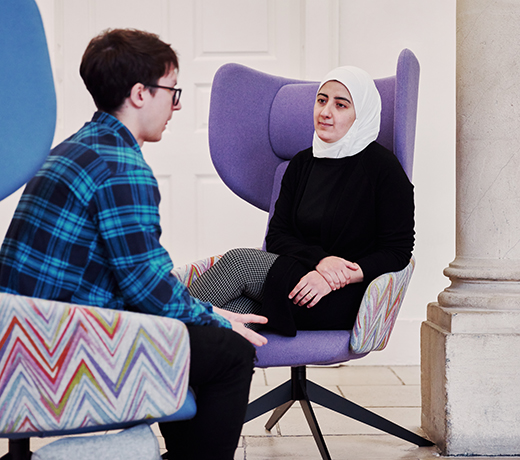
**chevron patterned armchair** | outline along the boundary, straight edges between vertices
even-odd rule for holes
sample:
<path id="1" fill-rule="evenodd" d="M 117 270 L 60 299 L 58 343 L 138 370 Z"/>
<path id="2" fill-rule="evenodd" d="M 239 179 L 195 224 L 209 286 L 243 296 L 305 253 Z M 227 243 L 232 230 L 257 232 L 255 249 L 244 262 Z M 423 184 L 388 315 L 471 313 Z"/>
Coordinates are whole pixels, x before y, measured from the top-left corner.
<path id="1" fill-rule="evenodd" d="M 123 428 L 142 423 L 177 420 L 193 416 L 195 412 L 194 398 L 188 393 L 189 345 L 187 329 L 180 321 L 162 317 L 83 306 L 0 293 L 0 436 L 10 439 L 10 452 L 4 459 L 30 459 L 29 438 L 35 436 L 54 436 Z"/>

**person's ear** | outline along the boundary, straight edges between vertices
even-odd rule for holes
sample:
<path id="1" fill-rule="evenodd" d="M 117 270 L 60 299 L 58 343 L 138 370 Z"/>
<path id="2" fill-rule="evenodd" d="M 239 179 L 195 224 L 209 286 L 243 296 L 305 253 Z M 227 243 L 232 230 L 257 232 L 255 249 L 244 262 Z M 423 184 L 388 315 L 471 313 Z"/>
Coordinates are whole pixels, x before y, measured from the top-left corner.
<path id="1" fill-rule="evenodd" d="M 132 87 L 129 98 L 129 102 L 133 105 L 138 108 L 142 107 L 144 105 L 146 96 L 145 93 L 149 90 L 141 83 L 137 83 Z"/>

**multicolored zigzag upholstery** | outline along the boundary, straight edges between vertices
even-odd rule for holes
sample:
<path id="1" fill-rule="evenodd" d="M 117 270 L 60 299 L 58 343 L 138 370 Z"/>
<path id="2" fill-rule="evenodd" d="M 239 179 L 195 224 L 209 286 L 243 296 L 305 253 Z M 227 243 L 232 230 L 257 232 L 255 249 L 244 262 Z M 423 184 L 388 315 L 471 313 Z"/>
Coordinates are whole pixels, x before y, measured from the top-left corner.
<path id="1" fill-rule="evenodd" d="M 168 420 L 183 406 L 188 388 L 189 356 L 189 343 L 187 329 L 180 321 L 156 316 L 76 305 L 0 293 L 0 436 L 13 438 L 68 432 L 98 431 L 100 426 L 115 427 L 150 418 Z"/>
<path id="2" fill-rule="evenodd" d="M 199 277 L 207 270 L 213 266 L 223 255 L 217 255 L 202 259 L 192 263 L 177 267 L 172 270 L 172 274 L 181 282 L 188 287 Z"/>
<path id="3" fill-rule="evenodd" d="M 407 267 L 399 272 L 387 273 L 375 279 L 369 286 L 364 295 L 350 341 L 350 348 L 355 353 L 365 353 L 384 349 L 387 344 L 405 295 L 409 283 L 415 267 L 415 259 L 413 256 Z"/>

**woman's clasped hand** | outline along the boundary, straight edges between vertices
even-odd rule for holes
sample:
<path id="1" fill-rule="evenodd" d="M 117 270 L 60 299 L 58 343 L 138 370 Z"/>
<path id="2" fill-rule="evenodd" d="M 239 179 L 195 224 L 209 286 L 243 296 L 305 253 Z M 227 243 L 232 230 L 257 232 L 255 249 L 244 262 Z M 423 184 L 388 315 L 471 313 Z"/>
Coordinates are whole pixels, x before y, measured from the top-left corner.
<path id="1" fill-rule="evenodd" d="M 303 276 L 299 282 L 291 292 L 289 297 L 295 305 L 303 306 L 310 308 L 314 306 L 325 296 L 334 290 L 340 289 L 351 283 L 361 282 L 363 279 L 363 274 L 361 269 L 358 264 L 351 262 L 339 257 L 333 256 L 328 256 L 320 261 L 315 270 L 312 271 Z"/>

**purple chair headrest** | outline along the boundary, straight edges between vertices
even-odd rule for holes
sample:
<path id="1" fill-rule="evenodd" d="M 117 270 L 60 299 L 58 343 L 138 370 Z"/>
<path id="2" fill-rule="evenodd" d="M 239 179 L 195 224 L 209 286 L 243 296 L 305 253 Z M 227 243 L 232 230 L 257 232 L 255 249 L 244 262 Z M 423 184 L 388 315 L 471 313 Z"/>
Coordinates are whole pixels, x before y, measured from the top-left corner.
<path id="1" fill-rule="evenodd" d="M 273 151 L 280 159 L 290 160 L 296 153 L 309 147 L 312 143 L 314 129 L 313 120 L 313 108 L 319 83 L 314 83 L 288 84 L 280 88 L 273 101 L 270 112 L 269 129 L 269 137 Z"/>
<path id="2" fill-rule="evenodd" d="M 263 73 L 238 64 L 226 64 L 217 71 L 212 88 L 209 119 L 209 141 L 211 157 L 218 173 L 231 190 L 250 203 L 266 211 L 270 208 L 275 174 L 280 164 L 290 159 L 298 152 L 311 146 L 313 133 L 313 109 L 315 97 L 319 83 L 284 78 Z M 396 154 L 408 176 L 412 176 L 419 69 L 418 61 L 410 50 L 403 50 L 399 57 L 395 76 L 374 80 L 382 98 L 381 130 L 377 141 Z"/>
<path id="3" fill-rule="evenodd" d="M 232 191 L 250 203 L 266 211 L 268 210 L 273 182 L 274 171 L 283 160 L 274 154 L 269 136 L 269 121 L 272 103 L 280 88 L 287 84 L 303 82 L 266 74 L 238 64 L 226 64 L 219 69 L 214 78 L 211 94 L 209 120 L 209 143 L 212 160 L 219 175 Z"/>

